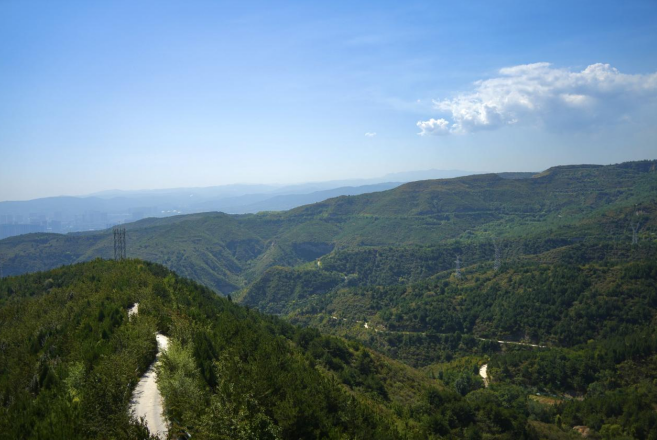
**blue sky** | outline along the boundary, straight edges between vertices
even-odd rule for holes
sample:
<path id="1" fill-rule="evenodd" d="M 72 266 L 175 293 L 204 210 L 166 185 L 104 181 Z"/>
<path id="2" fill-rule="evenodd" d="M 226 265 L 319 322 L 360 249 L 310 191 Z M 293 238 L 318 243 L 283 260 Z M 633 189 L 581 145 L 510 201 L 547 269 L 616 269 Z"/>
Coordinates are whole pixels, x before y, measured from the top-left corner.
<path id="1" fill-rule="evenodd" d="M 431 168 L 482 171 L 530 171 L 568 163 L 608 163 L 657 157 L 657 1 L 648 1 L 312 2 L 127 1 L 99 2 L 48 2 L 0 0 L 0 201 L 66 194 L 83 194 L 106 189 L 137 189 L 248 183 L 283 183 L 379 176 L 386 173 Z"/>

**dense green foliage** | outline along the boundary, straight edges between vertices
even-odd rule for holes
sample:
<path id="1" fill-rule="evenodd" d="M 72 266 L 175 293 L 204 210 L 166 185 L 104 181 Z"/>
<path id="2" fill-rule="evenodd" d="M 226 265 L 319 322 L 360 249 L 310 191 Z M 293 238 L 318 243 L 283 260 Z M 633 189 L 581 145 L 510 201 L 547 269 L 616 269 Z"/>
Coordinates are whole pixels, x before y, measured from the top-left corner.
<path id="1" fill-rule="evenodd" d="M 498 272 L 485 266 L 467 268 L 461 280 L 444 271 L 435 277 L 411 284 L 356 286 L 350 288 L 348 280 L 328 292 L 319 292 L 313 287 L 328 275 L 318 268 L 315 280 L 307 269 L 297 271 L 304 276 L 292 276 L 289 269 L 271 271 L 246 291 L 245 302 L 260 297 L 260 292 L 278 292 L 280 296 L 265 298 L 270 310 L 279 310 L 295 322 L 313 326 L 337 334 L 352 334 L 372 342 L 378 348 L 418 365 L 423 360 L 410 358 L 385 347 L 407 345 L 414 337 L 420 345 L 449 346 L 453 350 L 421 349 L 427 361 L 448 360 L 430 356 L 444 355 L 446 351 L 452 351 L 461 344 L 465 350 L 478 349 L 484 352 L 490 344 L 477 338 L 518 341 L 522 340 L 542 345 L 573 346 L 595 338 L 608 338 L 618 334 L 627 334 L 650 325 L 657 315 L 657 263 L 642 259 L 635 262 L 606 261 L 601 264 L 586 265 L 546 264 L 528 261 L 503 265 Z M 306 292 L 305 302 L 294 301 L 282 295 L 289 291 Z M 279 286 L 286 281 L 294 286 L 282 289 Z M 307 280 L 312 280 L 307 288 L 302 283 Z"/>
<path id="2" fill-rule="evenodd" d="M 534 431 L 551 438 L 568 438 L 560 427 L 584 425 L 606 438 L 656 438 L 657 432 L 657 363 L 657 334 L 652 329 L 657 321 L 657 260 L 648 257 L 655 252 L 651 245 L 629 249 L 600 244 L 590 245 L 581 244 L 503 265 L 496 272 L 486 263 L 465 268 L 460 279 L 452 271 L 440 272 L 433 277 L 411 284 L 352 285 L 347 280 L 325 294 L 308 289 L 304 302 L 290 302 L 272 297 L 279 302 L 268 307 L 281 307 L 289 320 L 330 333 L 357 339 L 381 352 L 415 366 L 429 365 L 426 371 L 472 402 L 481 400 L 514 409 L 511 414 L 528 418 Z M 268 292 L 275 277 L 276 270 L 245 291 L 245 299 L 258 297 L 258 292 Z M 309 268 L 304 268 L 304 277 L 293 277 L 287 272 L 284 279 L 297 281 L 295 287 L 280 291 L 303 291 L 303 281 L 310 278 Z M 478 369 L 486 362 L 493 385 L 484 391 Z M 323 264 L 313 270 L 320 273 L 335 267 Z M 501 402 L 510 395 L 515 396 L 513 401 Z"/>
<path id="3" fill-rule="evenodd" d="M 441 382 L 368 350 L 359 344 L 321 335 L 317 330 L 297 328 L 279 319 L 262 315 L 218 297 L 208 289 L 176 276 L 160 266 L 133 260 L 121 262 L 96 261 L 46 272 L 0 280 L 0 346 L 4 352 L 0 362 L 1 432 L 11 438 L 145 438 L 149 433 L 127 413 L 132 388 L 155 356 L 155 330 L 169 335 L 172 344 L 162 357 L 158 380 L 174 436 L 191 434 L 194 438 L 433 438 L 437 436 L 460 438 L 488 433 L 493 438 L 531 438 L 531 431 L 523 413 L 495 414 L 495 405 L 484 402 L 471 402 L 460 394 L 445 388 Z M 127 307 L 139 301 L 139 314 L 128 320 Z"/>
<path id="4" fill-rule="evenodd" d="M 14 438 L 140 438 L 149 434 L 127 411 L 131 389 L 155 356 L 155 330 L 170 336 L 171 344 L 159 368 L 159 383 L 173 435 L 200 438 L 418 438 L 573 438 L 573 426 L 581 425 L 600 438 L 657 439 L 657 238 L 657 162 L 646 161 L 609 166 L 556 167 L 533 177 L 486 175 L 408 184 L 386 192 L 334 199 L 281 213 L 235 216 L 216 213 L 140 221 L 128 226 L 129 253 L 171 267 L 208 288 L 179 277 L 162 266 L 135 260 L 118 263 L 99 261 L 0 280 L 0 431 Z M 110 236 L 102 232 L 67 236 L 36 234 L 0 241 L 6 273 L 21 273 L 110 255 Z M 140 315 L 128 321 L 126 308 L 139 301 Z M 488 388 L 479 376 L 482 365 L 488 366 Z M 453 272 L 457 256 L 462 266 L 459 277 Z M 638 225 L 637 243 L 632 243 L 632 225 Z M 501 267 L 493 265 L 497 253 Z"/>
<path id="5" fill-rule="evenodd" d="M 492 356 L 490 365 L 492 377 L 499 383 L 512 383 L 542 394 L 558 396 L 580 395 L 583 399 L 566 399 L 539 417 L 545 421 L 558 421 L 566 425 L 585 425 L 597 431 L 605 438 L 657 439 L 657 413 L 654 408 L 657 403 L 657 334 L 653 327 L 624 336 L 600 340 L 569 349 L 554 349 L 546 351 L 518 352 Z M 616 430 L 616 434 L 609 436 L 610 429 Z"/>
<path id="6" fill-rule="evenodd" d="M 130 420 L 127 410 L 131 389 L 153 358 L 156 348 L 153 336 L 158 323 L 154 316 L 145 316 L 128 324 L 126 308 L 140 297 L 152 308 L 162 307 L 162 302 L 155 296 L 146 294 L 149 288 L 142 277 L 131 276 L 139 270 L 135 265 L 129 270 L 104 273 L 105 263 L 95 262 L 84 266 L 77 266 L 34 275 L 0 280 L 0 413 L 0 431 L 3 438 L 127 438 L 148 437 L 147 432 Z"/>
<path id="7" fill-rule="evenodd" d="M 0 283 L 1 343 L 3 354 L 0 367 L 2 406 L 0 424 L 3 434 L 15 438 L 133 438 L 146 431 L 129 418 L 128 407 L 132 387 L 154 357 L 156 329 L 170 334 L 173 340 L 171 353 L 163 361 L 164 371 L 178 370 L 174 376 L 164 375 L 162 387 L 173 423 L 193 424 L 191 429 L 203 432 L 204 422 L 199 417 L 218 423 L 213 414 L 201 415 L 202 398 L 214 399 L 216 392 L 239 386 L 235 393 L 247 400 L 229 399 L 236 414 L 242 411 L 241 405 L 254 406 L 275 433 L 283 438 L 363 436 L 362 432 L 380 433 L 381 438 L 396 438 L 396 432 L 388 423 L 314 369 L 302 354 L 290 346 L 296 330 L 287 324 L 270 320 L 218 298 L 209 290 L 174 276 L 160 267 L 134 261 L 117 263 L 104 261 L 94 262 L 34 275 L 5 279 Z M 140 303 L 140 314 L 128 322 L 126 308 L 135 301 Z M 194 409 L 194 419 L 187 419 L 190 409 Z M 224 410 L 213 403 L 209 408 Z"/>
<path id="8" fill-rule="evenodd" d="M 492 174 L 409 183 L 388 191 L 354 196 L 344 196 L 285 212 L 238 216 L 213 213 L 144 220 L 128 225 L 128 255 L 160 263 L 221 293 L 228 294 L 247 285 L 272 266 L 293 266 L 315 260 L 332 252 L 375 247 L 441 246 L 463 254 L 469 264 L 490 258 L 491 252 L 475 251 L 482 245 L 490 250 L 494 239 L 505 240 L 504 251 L 508 257 L 542 252 L 581 240 L 630 240 L 632 233 L 629 228 L 636 203 L 641 207 L 641 239 L 653 239 L 657 228 L 654 215 L 657 190 L 656 161 L 642 161 L 610 166 L 576 166 L 552 168 L 531 178 L 509 179 Z M 112 255 L 112 238 L 108 231 L 80 234 L 32 234 L 1 240 L 0 246 L 5 274 L 19 274 Z M 381 262 L 398 266 L 393 279 L 358 272 L 363 282 L 413 281 L 442 269 L 454 262 L 452 253 L 441 256 L 430 250 L 430 261 L 410 268 L 384 259 L 387 254 L 383 250 Z M 345 257 L 335 263 L 341 273 L 354 265 Z M 454 244 L 446 244 L 451 240 L 459 240 Z M 401 259 L 410 257 L 412 250 Z"/>
<path id="9" fill-rule="evenodd" d="M 274 267 L 267 271 L 249 287 L 251 292 L 257 291 L 259 295 L 253 295 L 241 301 L 245 305 L 254 306 L 267 313 L 280 314 L 291 307 L 296 309 L 296 305 L 301 303 L 310 295 L 324 295 L 344 281 L 339 274 L 332 272 L 308 270 L 295 270 L 283 267 Z M 257 296 L 258 302 L 253 302 L 248 300 Z"/>

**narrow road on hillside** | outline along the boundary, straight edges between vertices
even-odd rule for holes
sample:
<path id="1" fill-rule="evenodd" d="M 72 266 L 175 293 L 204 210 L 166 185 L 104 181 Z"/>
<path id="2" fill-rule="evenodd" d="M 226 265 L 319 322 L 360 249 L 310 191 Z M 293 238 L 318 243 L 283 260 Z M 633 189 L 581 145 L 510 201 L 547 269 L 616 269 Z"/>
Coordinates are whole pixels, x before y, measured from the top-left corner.
<path id="1" fill-rule="evenodd" d="M 366 322 L 364 328 L 372 330 L 378 333 L 379 332 L 393 334 L 416 335 L 421 335 L 426 336 L 428 332 L 412 331 L 401 331 L 389 330 L 381 325 L 377 326 Z M 508 341 L 493 339 L 477 337 L 476 340 L 496 342 L 500 344 L 506 344 L 515 345 L 538 348 L 549 348 L 548 346 L 523 342 L 512 341 Z M 357 320 L 355 321 L 333 315 L 318 313 L 311 315 L 304 315 L 306 316 L 323 315 L 328 317 L 333 320 L 340 321 L 344 321 L 348 323 L 354 323 L 359 324 L 364 321 Z M 432 333 L 435 335 L 446 336 L 453 335 L 452 333 Z"/>
<path id="2" fill-rule="evenodd" d="M 542 345 L 527 343 L 512 341 L 507 341 L 490 339 L 482 338 L 476 338 L 483 341 L 492 341 L 496 342 L 500 344 L 507 344 L 525 346 L 533 347 L 538 348 L 548 348 L 547 346 L 543 345 Z"/>
<path id="3" fill-rule="evenodd" d="M 168 424 L 166 419 L 163 414 L 163 400 L 156 381 L 157 376 L 156 371 L 156 367 L 159 363 L 159 359 L 162 352 L 168 349 L 169 338 L 159 333 L 156 333 L 158 352 L 155 360 L 141 379 L 133 392 L 129 410 L 140 420 L 143 416 L 151 434 L 155 435 L 161 439 L 166 439 L 168 431 Z M 128 312 L 130 318 L 137 314 L 139 304 L 135 304 Z"/>

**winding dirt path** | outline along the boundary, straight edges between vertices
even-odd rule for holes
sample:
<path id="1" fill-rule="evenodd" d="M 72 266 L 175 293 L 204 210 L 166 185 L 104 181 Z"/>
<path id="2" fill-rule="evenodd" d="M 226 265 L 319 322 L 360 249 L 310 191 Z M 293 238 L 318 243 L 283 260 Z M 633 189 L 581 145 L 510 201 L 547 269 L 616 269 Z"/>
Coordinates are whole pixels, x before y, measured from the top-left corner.
<path id="1" fill-rule="evenodd" d="M 157 376 L 156 371 L 160 356 L 162 352 L 167 350 L 169 341 L 168 337 L 159 333 L 156 333 L 158 352 L 155 360 L 141 379 L 133 392 L 130 407 L 130 412 L 134 414 L 139 419 L 143 417 L 151 434 L 155 435 L 161 439 L 166 439 L 168 431 L 168 424 L 166 419 L 163 414 L 163 400 L 156 381 Z M 137 314 L 138 303 L 128 311 L 130 317 Z"/>
<path id="2" fill-rule="evenodd" d="M 132 307 L 128 309 L 128 317 L 130 321 L 134 315 L 135 316 L 138 315 L 138 311 L 139 303 L 135 303 Z"/>
<path id="3" fill-rule="evenodd" d="M 484 383 L 484 386 L 487 387 L 489 386 L 489 380 L 487 372 L 488 365 L 486 364 L 485 364 L 480 367 L 479 374 L 482 378 Z"/>

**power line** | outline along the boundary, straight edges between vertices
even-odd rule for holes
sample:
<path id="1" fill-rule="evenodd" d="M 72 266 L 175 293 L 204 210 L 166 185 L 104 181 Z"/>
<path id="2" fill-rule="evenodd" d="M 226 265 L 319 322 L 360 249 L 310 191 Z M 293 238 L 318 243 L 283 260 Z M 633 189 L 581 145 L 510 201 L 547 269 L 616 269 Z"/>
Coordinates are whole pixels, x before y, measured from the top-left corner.
<path id="1" fill-rule="evenodd" d="M 632 223 L 632 226 L 631 224 L 633 234 L 632 237 L 632 245 L 634 245 L 638 244 L 638 232 L 640 225 L 638 222 L 636 224 Z"/>
<path id="2" fill-rule="evenodd" d="M 118 261 L 121 260 L 126 259 L 127 250 L 126 245 L 126 231 L 124 227 L 114 227 L 113 231 L 114 243 L 114 259 Z"/>

